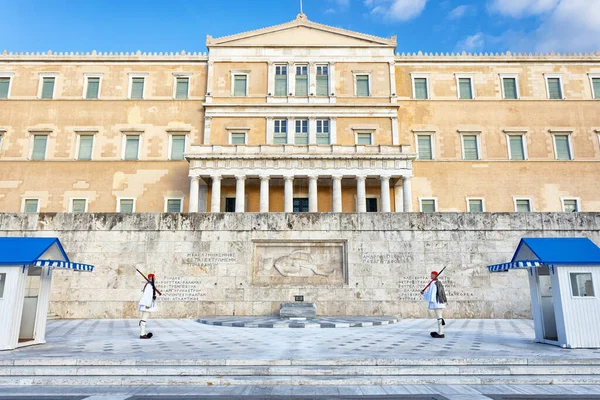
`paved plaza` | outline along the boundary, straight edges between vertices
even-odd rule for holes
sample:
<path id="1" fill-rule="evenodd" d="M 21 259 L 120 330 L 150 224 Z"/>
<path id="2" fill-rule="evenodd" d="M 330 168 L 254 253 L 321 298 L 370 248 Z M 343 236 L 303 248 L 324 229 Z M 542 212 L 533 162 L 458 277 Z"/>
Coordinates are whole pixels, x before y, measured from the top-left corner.
<path id="1" fill-rule="evenodd" d="M 281 329 L 231 327 L 202 324 L 195 320 L 149 320 L 148 327 L 156 336 L 150 340 L 139 340 L 138 320 L 55 320 L 48 323 L 47 344 L 0 352 L 0 400 L 18 395 L 20 399 L 54 395 L 62 399 L 133 399 L 146 397 L 170 399 L 183 398 L 188 400 L 220 396 L 230 399 L 292 398 L 296 399 L 313 398 L 348 399 L 353 398 L 467 400 L 495 398 L 504 400 L 556 398 L 600 399 L 600 388 L 597 384 L 600 365 L 600 350 L 571 350 L 535 343 L 532 320 L 447 320 L 445 340 L 435 340 L 428 335 L 435 327 L 435 320 L 409 319 L 386 325 L 329 328 Z M 539 374 L 542 382 L 546 373 L 565 374 L 553 384 L 520 384 L 500 379 L 495 383 L 481 384 L 480 375 L 502 373 L 505 368 L 534 368 L 520 374 Z M 391 373 L 380 370 L 402 366 L 409 377 L 405 385 L 381 376 Z M 469 384 L 448 384 L 448 375 L 473 374 Z M 150 374 L 150 368 L 157 368 L 157 375 L 171 375 L 167 384 L 153 383 Z M 214 381 L 201 383 L 197 374 L 213 374 L 206 370 L 215 367 Z M 425 372 L 410 372 L 411 364 Z M 143 373 L 133 371 L 133 367 L 146 368 Z M 274 377 L 288 374 L 286 382 Z M 225 368 L 232 377 L 225 380 Z M 563 379 L 573 373 L 569 381 Z M 470 371 L 471 366 L 480 372 Z"/>

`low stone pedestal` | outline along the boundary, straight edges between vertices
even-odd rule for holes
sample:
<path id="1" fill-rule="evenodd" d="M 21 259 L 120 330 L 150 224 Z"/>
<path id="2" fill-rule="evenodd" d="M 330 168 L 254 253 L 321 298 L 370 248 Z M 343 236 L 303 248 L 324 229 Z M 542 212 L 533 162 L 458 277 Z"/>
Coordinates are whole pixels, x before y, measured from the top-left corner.
<path id="1" fill-rule="evenodd" d="M 316 303 L 281 303 L 280 306 L 280 318 L 293 319 L 312 319 L 316 318 Z"/>

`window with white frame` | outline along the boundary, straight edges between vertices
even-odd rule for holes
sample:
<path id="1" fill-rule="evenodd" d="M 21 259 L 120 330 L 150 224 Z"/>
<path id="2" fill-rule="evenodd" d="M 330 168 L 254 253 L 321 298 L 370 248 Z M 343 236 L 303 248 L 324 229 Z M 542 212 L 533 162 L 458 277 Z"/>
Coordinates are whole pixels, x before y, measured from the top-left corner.
<path id="1" fill-rule="evenodd" d="M 532 210 L 531 199 L 527 198 L 514 198 L 515 210 L 517 212 L 532 212 Z"/>
<path id="2" fill-rule="evenodd" d="M 518 75 L 513 75 L 501 74 L 502 87 L 503 99 L 508 100 L 515 100 L 519 99 L 518 79 Z"/>
<path id="3" fill-rule="evenodd" d="M 145 84 L 146 76 L 142 75 L 130 74 L 129 77 L 129 99 L 144 99 L 145 95 Z"/>
<path id="4" fill-rule="evenodd" d="M 14 75 L 13 73 L 0 73 L 0 99 L 6 99 L 10 98 L 12 79 Z"/>
<path id="5" fill-rule="evenodd" d="M 174 76 L 175 82 L 175 89 L 174 98 L 180 100 L 187 99 L 189 98 L 190 82 L 190 76 L 176 75 Z"/>
<path id="6" fill-rule="evenodd" d="M 295 144 L 308 144 L 308 123 L 309 123 L 308 119 L 298 119 L 296 120 L 295 121 Z"/>
<path id="7" fill-rule="evenodd" d="M 430 213 L 437 212 L 437 198 L 421 198 L 419 199 L 420 203 L 420 212 L 426 213 Z"/>
<path id="8" fill-rule="evenodd" d="M 238 97 L 244 97 L 248 95 L 247 89 L 248 89 L 247 80 L 248 82 L 248 74 L 233 74 L 233 96 Z"/>
<path id="9" fill-rule="evenodd" d="M 418 100 L 425 100 L 429 99 L 429 94 L 428 75 L 412 74 L 413 92 L 413 99 Z"/>
<path id="10" fill-rule="evenodd" d="M 525 150 L 525 140 L 524 142 L 525 136 L 523 135 L 507 135 L 508 141 L 509 160 L 526 160 L 527 156 Z"/>
<path id="11" fill-rule="evenodd" d="M 600 99 L 600 74 L 589 74 L 592 92 L 592 98 L 595 99 Z"/>
<path id="12" fill-rule="evenodd" d="M 230 135 L 230 144 L 235 145 L 245 145 L 246 143 L 246 133 L 244 132 L 231 132 Z"/>
<path id="13" fill-rule="evenodd" d="M 118 208 L 117 212 L 122 213 L 133 213 L 135 210 L 135 199 L 133 198 L 119 198 L 118 201 Z"/>
<path id="14" fill-rule="evenodd" d="M 79 145 L 78 151 L 77 160 L 86 160 L 84 161 L 92 160 L 93 147 L 94 141 L 94 134 L 79 134 L 78 137 Z"/>
<path id="15" fill-rule="evenodd" d="M 330 144 L 330 120 L 326 119 L 320 119 L 316 121 L 316 143 L 319 144 L 326 145 Z"/>
<path id="16" fill-rule="evenodd" d="M 480 213 L 485 211 L 484 200 L 485 199 L 479 198 L 468 198 L 467 200 L 468 208 L 468 212 L 475 213 Z"/>
<path id="17" fill-rule="evenodd" d="M 39 212 L 39 199 L 29 198 L 27 198 L 23 200 L 23 205 L 22 212 L 29 213 L 35 213 Z"/>
<path id="18" fill-rule="evenodd" d="M 74 198 L 72 199 L 71 200 L 71 207 L 70 212 L 75 213 L 83 213 L 87 212 L 87 206 L 88 208 L 87 199 L 81 198 Z"/>
<path id="19" fill-rule="evenodd" d="M 170 145 L 170 149 L 169 160 L 183 160 L 186 146 L 186 135 L 176 134 L 171 134 L 170 137 L 171 142 Z"/>
<path id="20" fill-rule="evenodd" d="M 170 213 L 177 213 L 182 212 L 183 206 L 183 199 L 181 198 L 168 198 L 166 199 L 165 200 L 165 212 Z"/>
<path id="21" fill-rule="evenodd" d="M 321 96 L 321 97 L 329 95 L 328 91 L 329 91 L 329 65 L 316 65 L 316 96 Z"/>
<path id="22" fill-rule="evenodd" d="M 40 87 L 38 97 L 41 99 L 53 99 L 54 97 L 56 80 L 57 78 L 57 74 L 40 74 Z"/>
<path id="23" fill-rule="evenodd" d="M 555 156 L 556 160 L 572 160 L 573 156 L 570 143 L 570 135 L 562 134 L 554 134 Z"/>
<path id="24" fill-rule="evenodd" d="M 463 160 L 480 160 L 479 143 L 479 135 L 462 134 L 463 154 Z"/>
<path id="25" fill-rule="evenodd" d="M 357 132 L 356 135 L 356 144 L 359 145 L 372 145 L 373 143 L 373 133 L 371 132 Z"/>
<path id="26" fill-rule="evenodd" d="M 555 100 L 560 100 L 564 99 L 564 96 L 562 84 L 562 77 L 559 75 L 545 75 L 547 89 L 548 99 Z"/>
<path id="27" fill-rule="evenodd" d="M 31 156 L 31 160 L 46 160 L 46 155 L 48 138 L 48 134 L 33 134 L 33 144 Z"/>
<path id="28" fill-rule="evenodd" d="M 433 134 L 421 134 L 416 136 L 417 138 L 417 152 L 419 160 L 433 160 L 433 148 L 432 144 L 433 140 Z"/>
<path id="29" fill-rule="evenodd" d="M 356 96 L 361 97 L 369 97 L 370 95 L 370 78 L 368 74 L 355 74 L 355 76 Z"/>
<path id="30" fill-rule="evenodd" d="M 591 273 L 570 273 L 570 277 L 572 293 L 572 297 L 595 297 L 594 287 L 592 275 Z"/>
<path id="31" fill-rule="evenodd" d="M 563 210 L 562 211 L 566 213 L 575 212 L 579 212 L 580 208 L 579 204 L 580 200 L 577 198 L 562 198 L 562 206 Z"/>
<path id="32" fill-rule="evenodd" d="M 287 72 L 288 68 L 287 64 L 275 65 L 275 96 L 279 97 L 283 97 L 287 96 L 287 87 L 288 81 Z"/>
<path id="33" fill-rule="evenodd" d="M 274 124 L 273 141 L 274 144 L 286 144 L 287 142 L 287 120 L 274 120 Z"/>
<path id="34" fill-rule="evenodd" d="M 458 90 L 458 98 L 462 100 L 471 100 L 475 98 L 475 96 L 472 76 L 468 76 L 457 74 L 456 78 Z"/>
<path id="35" fill-rule="evenodd" d="M 123 160 L 139 160 L 139 156 L 140 142 L 141 142 L 139 134 L 126 134 L 124 137 L 124 141 Z"/>
<path id="36" fill-rule="evenodd" d="M 308 65 L 296 65 L 295 84 L 295 96 L 305 97 L 308 96 Z"/>
<path id="37" fill-rule="evenodd" d="M 101 82 L 102 74 L 85 74 L 84 79 L 85 80 L 84 87 L 84 99 L 98 99 L 100 94 Z"/>

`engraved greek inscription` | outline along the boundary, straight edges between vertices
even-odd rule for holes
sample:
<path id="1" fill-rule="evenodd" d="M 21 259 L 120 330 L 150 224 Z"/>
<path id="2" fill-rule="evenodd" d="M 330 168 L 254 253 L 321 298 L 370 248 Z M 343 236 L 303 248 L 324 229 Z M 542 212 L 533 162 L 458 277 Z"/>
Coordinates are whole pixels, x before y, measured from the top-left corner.
<path id="1" fill-rule="evenodd" d="M 411 262 L 414 261 L 414 255 L 409 252 L 401 252 L 397 253 L 362 253 L 362 262 L 365 264 L 391 264 Z"/>
<path id="2" fill-rule="evenodd" d="M 160 298 L 160 302 L 179 302 L 198 301 L 206 296 L 206 292 L 202 291 L 200 287 L 202 278 L 192 277 L 169 277 L 160 281 L 160 287 L 163 294 Z"/>
<path id="3" fill-rule="evenodd" d="M 237 258 L 235 253 L 202 253 L 187 253 L 183 260 L 183 264 L 199 265 L 212 266 L 216 266 L 220 264 L 233 264 L 237 262 Z"/>

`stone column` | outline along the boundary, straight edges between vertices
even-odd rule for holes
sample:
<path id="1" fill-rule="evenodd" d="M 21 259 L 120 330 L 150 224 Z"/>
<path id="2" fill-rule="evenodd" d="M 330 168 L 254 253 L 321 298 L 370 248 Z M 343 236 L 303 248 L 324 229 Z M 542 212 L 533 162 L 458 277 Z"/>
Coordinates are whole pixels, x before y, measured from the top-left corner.
<path id="1" fill-rule="evenodd" d="M 412 187 L 411 182 L 413 177 L 411 176 L 404 176 L 403 179 L 403 188 L 404 208 L 404 212 L 411 212 L 413 211 L 412 202 Z"/>
<path id="2" fill-rule="evenodd" d="M 236 175 L 236 194 L 235 213 L 243 213 L 245 210 L 245 185 L 246 175 Z"/>
<path id="3" fill-rule="evenodd" d="M 208 198 L 207 200 L 208 191 L 208 187 L 206 181 L 204 181 L 201 177 L 199 180 L 199 195 L 198 212 L 206 212 L 207 210 Z"/>
<path id="4" fill-rule="evenodd" d="M 403 212 L 404 210 L 403 195 L 402 182 L 399 178 L 398 180 L 394 187 L 395 203 L 395 212 Z"/>
<path id="5" fill-rule="evenodd" d="M 221 179 L 222 179 L 221 175 L 211 175 L 212 180 L 212 184 L 211 205 L 211 212 L 216 213 L 220 212 L 221 192 Z"/>
<path id="6" fill-rule="evenodd" d="M 357 212 L 362 213 L 366 212 L 366 175 L 356 175 L 357 183 Z"/>
<path id="7" fill-rule="evenodd" d="M 333 212 L 338 213 L 342 213 L 342 176 L 332 176 L 333 184 Z"/>
<path id="8" fill-rule="evenodd" d="M 309 177 L 309 212 L 318 212 L 318 176 L 314 175 L 310 176 Z"/>
<path id="9" fill-rule="evenodd" d="M 293 184 L 294 176 L 284 176 L 284 212 L 289 212 L 289 213 L 293 212 Z"/>
<path id="10" fill-rule="evenodd" d="M 269 189 L 270 175 L 260 175 L 260 212 L 263 213 L 269 212 Z"/>
<path id="11" fill-rule="evenodd" d="M 399 134 L 398 118 L 397 117 L 393 117 L 391 118 L 392 128 L 392 144 L 395 146 L 400 145 Z"/>
<path id="12" fill-rule="evenodd" d="M 390 180 L 391 176 L 387 175 L 381 175 L 381 196 L 382 212 L 387 213 L 391 212 L 390 191 Z"/>
<path id="13" fill-rule="evenodd" d="M 188 209 L 190 213 L 194 213 L 198 212 L 199 196 L 199 176 L 191 176 L 190 179 L 190 186 L 189 205 Z"/>

